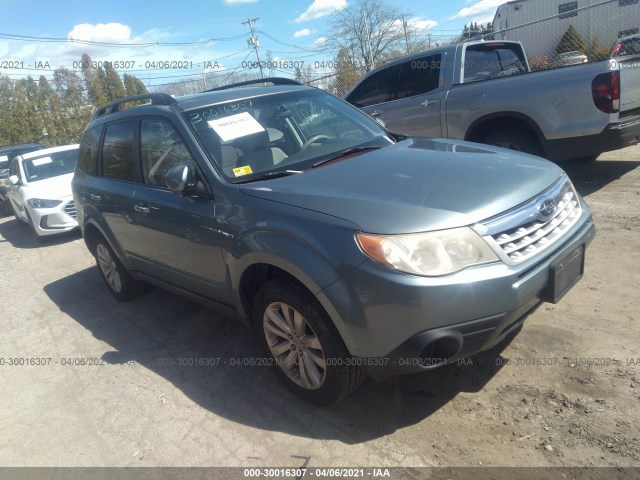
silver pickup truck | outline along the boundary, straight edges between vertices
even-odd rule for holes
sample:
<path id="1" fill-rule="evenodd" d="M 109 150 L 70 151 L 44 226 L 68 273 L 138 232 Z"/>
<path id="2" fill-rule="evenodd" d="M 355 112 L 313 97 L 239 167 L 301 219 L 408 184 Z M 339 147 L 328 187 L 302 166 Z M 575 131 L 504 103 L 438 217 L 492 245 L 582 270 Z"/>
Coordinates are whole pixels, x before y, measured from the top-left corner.
<path id="1" fill-rule="evenodd" d="M 601 153 L 637 144 L 640 133 L 640 55 L 614 58 L 603 61 L 531 73 L 522 45 L 518 42 L 496 41 L 477 41 L 445 46 L 398 59 L 370 72 L 346 95 L 346 100 L 383 122 L 390 131 L 413 136 L 441 137 L 474 141 L 514 149 L 556 160 L 572 158 L 594 159 Z"/>

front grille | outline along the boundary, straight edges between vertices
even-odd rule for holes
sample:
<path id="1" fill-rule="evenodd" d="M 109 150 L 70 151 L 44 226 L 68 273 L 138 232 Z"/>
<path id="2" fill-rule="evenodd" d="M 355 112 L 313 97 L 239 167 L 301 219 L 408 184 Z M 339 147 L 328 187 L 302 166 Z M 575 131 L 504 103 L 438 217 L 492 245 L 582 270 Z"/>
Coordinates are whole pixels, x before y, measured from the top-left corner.
<path id="1" fill-rule="evenodd" d="M 486 231 L 490 234 L 484 237 L 502 259 L 511 264 L 519 264 L 539 254 L 549 248 L 561 238 L 575 225 L 582 213 L 580 200 L 572 184 L 565 178 L 562 182 L 556 185 L 546 192 L 511 213 L 485 225 Z M 555 204 L 555 210 L 551 212 L 550 204 Z M 550 214 L 545 217 L 545 213 Z"/>
<path id="2" fill-rule="evenodd" d="M 65 205 L 64 209 L 65 213 L 74 219 L 77 217 L 75 205 L 73 201 L 72 201 Z"/>

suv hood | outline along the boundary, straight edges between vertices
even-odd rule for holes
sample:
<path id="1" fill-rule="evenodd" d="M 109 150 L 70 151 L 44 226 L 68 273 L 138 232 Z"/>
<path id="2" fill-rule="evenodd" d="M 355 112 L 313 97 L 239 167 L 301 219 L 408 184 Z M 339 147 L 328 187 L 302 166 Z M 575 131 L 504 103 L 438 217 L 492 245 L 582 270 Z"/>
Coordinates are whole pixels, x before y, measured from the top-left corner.
<path id="1" fill-rule="evenodd" d="M 543 159 L 509 150 L 472 143 L 441 139 L 411 138 L 390 146 L 351 157 L 291 176 L 239 185 L 239 190 L 245 194 L 338 217 L 355 223 L 365 232 L 385 234 L 411 233 L 470 225 L 504 212 L 532 198 L 553 184 L 564 172 L 554 164 Z"/>

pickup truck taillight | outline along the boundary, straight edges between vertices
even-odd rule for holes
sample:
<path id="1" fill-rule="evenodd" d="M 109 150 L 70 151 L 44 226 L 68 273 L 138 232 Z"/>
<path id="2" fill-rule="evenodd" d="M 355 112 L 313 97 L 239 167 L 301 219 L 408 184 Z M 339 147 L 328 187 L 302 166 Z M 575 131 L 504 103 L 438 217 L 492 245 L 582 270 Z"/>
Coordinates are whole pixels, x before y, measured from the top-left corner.
<path id="1" fill-rule="evenodd" d="M 597 75 L 592 82 L 592 94 L 595 107 L 606 113 L 617 113 L 620 109 L 620 75 L 619 71 L 615 71 Z"/>

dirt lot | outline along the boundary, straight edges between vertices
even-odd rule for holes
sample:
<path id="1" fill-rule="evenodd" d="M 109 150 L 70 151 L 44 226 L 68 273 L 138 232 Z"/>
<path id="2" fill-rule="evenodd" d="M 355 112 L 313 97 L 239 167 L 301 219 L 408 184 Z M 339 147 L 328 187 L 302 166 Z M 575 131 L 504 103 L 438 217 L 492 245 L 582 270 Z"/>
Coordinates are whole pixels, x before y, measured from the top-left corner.
<path id="1" fill-rule="evenodd" d="M 602 156 L 595 164 L 563 164 L 591 207 L 599 233 L 587 253 L 586 277 L 557 305 L 544 304 L 527 321 L 518 336 L 460 366 L 452 366 L 426 374 L 401 377 L 381 383 L 369 381 L 347 401 L 323 410 L 301 403 L 282 388 L 270 370 L 229 365 L 229 358 L 257 355 L 257 345 L 244 326 L 159 289 L 130 304 L 117 303 L 107 291 L 81 238 L 73 235 L 38 245 L 12 217 L 0 218 L 0 256 L 1 260 L 0 355 L 0 464 L 6 466 L 300 466 L 308 459 L 309 466 L 640 466 L 640 360 L 639 327 L 640 297 L 640 146 Z M 169 366 L 167 359 L 221 358 L 220 366 Z M 49 365 L 9 365 L 11 359 L 35 363 L 43 357 Z"/>

